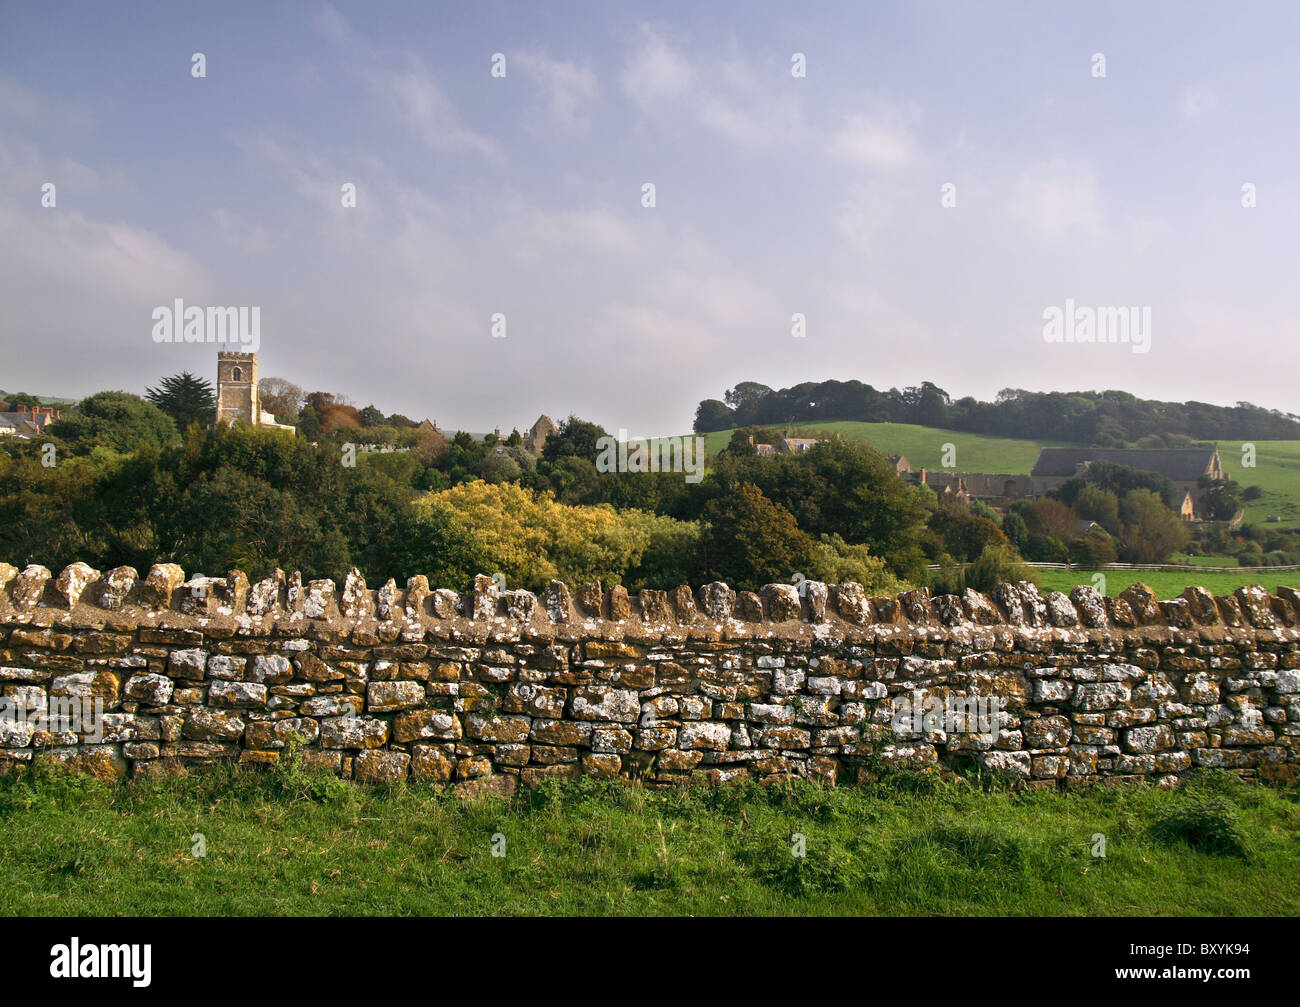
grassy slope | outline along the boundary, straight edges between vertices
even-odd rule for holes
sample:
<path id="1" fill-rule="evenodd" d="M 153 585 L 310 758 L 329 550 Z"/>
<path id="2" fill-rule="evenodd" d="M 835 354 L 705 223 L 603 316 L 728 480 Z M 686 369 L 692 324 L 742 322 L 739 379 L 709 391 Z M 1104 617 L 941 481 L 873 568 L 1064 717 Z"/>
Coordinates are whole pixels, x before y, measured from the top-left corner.
<path id="1" fill-rule="evenodd" d="M 940 470 L 945 442 L 955 445 L 955 471 L 1015 474 L 1028 474 L 1041 448 L 1052 446 L 1069 446 L 1057 442 L 1014 439 L 951 431 L 910 424 L 836 421 L 819 424 L 790 427 L 792 435 L 798 436 L 801 431 L 839 433 L 847 439 L 867 441 L 885 454 L 904 454 L 914 469 Z M 732 430 L 706 434 L 706 451 L 710 456 L 729 445 Z"/>
<path id="2" fill-rule="evenodd" d="M 1248 469 L 1242 466 L 1242 445 L 1237 442 L 1220 442 L 1219 447 L 1221 459 L 1228 474 L 1243 486 L 1258 485 L 1265 491 L 1261 499 L 1245 503 L 1246 522 L 1263 524 L 1268 515 L 1277 515 L 1283 519 L 1281 523 L 1269 527 L 1300 528 L 1300 441 L 1256 441 L 1256 466 Z"/>
<path id="3" fill-rule="evenodd" d="M 347 914 L 942 914 L 1211 915 L 1300 913 L 1300 795 L 1213 775 L 1197 778 L 1181 793 L 1149 787 L 1103 788 L 1066 793 L 983 790 L 965 780 L 945 783 L 911 775 L 859 789 L 702 787 L 668 793 L 586 781 L 563 790 L 548 787 L 508 804 L 496 798 L 466 800 L 414 786 L 387 792 L 334 782 L 312 801 L 271 777 L 214 770 L 185 781 L 111 786 L 78 780 L 0 783 L 0 914 L 23 914 Z M 1237 820 L 1246 855 L 1196 851 L 1183 839 L 1160 838 L 1159 823 L 1196 800 L 1219 800 Z M 807 855 L 800 861 L 790 853 L 792 833 L 806 835 Z M 1096 832 L 1107 837 L 1105 860 L 1088 852 Z M 190 855 L 195 832 L 206 835 L 206 858 Z M 505 836 L 506 856 L 491 856 L 492 835 Z"/>
<path id="4" fill-rule="evenodd" d="M 1273 573 L 1267 568 L 1242 568 L 1238 567 L 1221 574 L 1197 572 L 1104 571 L 1106 594 L 1116 595 L 1132 584 L 1142 582 L 1151 587 L 1162 600 L 1178 597 L 1189 584 L 1203 586 L 1217 596 L 1231 594 L 1237 587 L 1258 584 L 1274 592 L 1280 584 L 1300 588 L 1300 572 Z M 1068 593 L 1076 584 L 1095 586 L 1092 572 L 1075 570 L 1071 571 L 1035 570 L 1034 575 L 1042 589 L 1058 590 Z"/>

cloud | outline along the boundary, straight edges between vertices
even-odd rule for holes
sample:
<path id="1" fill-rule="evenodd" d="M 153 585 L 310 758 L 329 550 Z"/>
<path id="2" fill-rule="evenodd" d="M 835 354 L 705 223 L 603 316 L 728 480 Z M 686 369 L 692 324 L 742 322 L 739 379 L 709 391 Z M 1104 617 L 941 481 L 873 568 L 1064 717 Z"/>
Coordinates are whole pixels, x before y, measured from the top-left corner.
<path id="1" fill-rule="evenodd" d="M 1180 106 L 1183 117 L 1190 120 L 1198 118 L 1216 111 L 1219 106 L 1219 100 L 1215 93 L 1203 87 L 1191 86 L 1184 89 Z"/>
<path id="2" fill-rule="evenodd" d="M 878 99 L 867 99 L 866 108 L 846 115 L 841 126 L 831 137 L 829 148 L 833 155 L 858 166 L 889 171 L 898 171 L 912 166 L 917 158 L 917 146 L 914 134 L 915 125 L 920 114 L 916 106 L 895 104 Z"/>
<path id="3" fill-rule="evenodd" d="M 1083 236 L 1097 238 L 1104 232 L 1100 189 L 1096 174 L 1091 165 L 1057 159 L 1036 165 L 1020 174 L 1013 191 L 1012 213 L 1041 237 L 1055 241 Z"/>
<path id="4" fill-rule="evenodd" d="M 449 153 L 476 152 L 496 162 L 503 160 L 502 148 L 498 142 L 461 124 L 455 106 L 432 77 L 425 71 L 417 58 L 412 56 L 405 71 L 393 72 L 372 68 L 365 70 L 365 78 L 373 93 L 382 100 L 394 102 L 402 113 L 408 125 L 432 151 Z"/>
<path id="5" fill-rule="evenodd" d="M 624 92 L 634 101 L 643 107 L 649 107 L 666 100 L 674 100 L 683 96 L 694 86 L 695 72 L 686 56 L 671 45 L 665 36 L 651 26 L 642 24 L 641 29 L 643 42 L 626 65 L 621 80 Z"/>
<path id="6" fill-rule="evenodd" d="M 365 38 L 359 34 L 336 8 L 326 4 L 314 18 L 317 29 L 341 51 L 346 51 L 353 61 L 350 68 L 366 85 L 371 94 L 387 107 L 395 107 L 410 130 L 431 150 L 442 153 L 477 153 L 497 163 L 504 160 L 503 149 L 497 141 L 462 124 L 456 107 L 416 54 L 409 52 L 396 59 L 380 52 Z M 393 63 L 405 65 L 393 70 Z"/>
<path id="7" fill-rule="evenodd" d="M 515 56 L 514 63 L 540 86 L 543 96 L 542 105 L 552 128 L 566 134 L 579 134 L 589 132 L 591 124 L 591 109 L 598 99 L 598 87 L 596 75 L 589 66 L 552 58 L 538 50 L 527 50 Z"/>
<path id="8" fill-rule="evenodd" d="M 653 25 L 640 25 L 641 42 L 629 58 L 621 76 L 622 92 L 661 130 L 678 132 L 683 126 L 696 126 L 747 146 L 769 145 L 794 139 L 804 131 L 804 119 L 798 91 L 790 89 L 799 85 L 787 74 L 761 75 L 739 54 L 720 60 L 694 58 Z"/>
<path id="9" fill-rule="evenodd" d="M 874 183 L 865 183 L 851 186 L 849 195 L 841 205 L 836 222 L 838 231 L 853 245 L 862 250 L 872 250 L 876 245 L 876 240 L 889 218 L 891 203 L 890 195 L 882 185 Z"/>

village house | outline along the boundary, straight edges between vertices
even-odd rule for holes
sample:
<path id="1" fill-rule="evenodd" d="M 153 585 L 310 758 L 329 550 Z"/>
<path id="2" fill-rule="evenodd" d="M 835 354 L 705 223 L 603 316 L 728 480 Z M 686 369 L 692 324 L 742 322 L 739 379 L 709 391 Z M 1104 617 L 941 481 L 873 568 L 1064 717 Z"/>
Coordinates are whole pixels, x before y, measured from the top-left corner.
<path id="1" fill-rule="evenodd" d="M 1035 498 L 1058 488 L 1071 479 L 1082 476 L 1093 462 L 1106 462 L 1160 475 L 1171 481 L 1180 499 L 1179 512 L 1187 520 L 1194 520 L 1201 506 L 1204 490 L 1200 483 L 1202 476 L 1219 481 L 1227 478 L 1216 447 L 1172 449 L 1094 449 L 1048 448 L 1041 451 L 1030 475 L 1031 493 Z"/>
<path id="2" fill-rule="evenodd" d="M 10 411 L 0 412 L 0 436 L 13 436 L 25 438 L 41 434 L 49 424 L 60 418 L 61 413 L 59 409 L 47 406 L 41 407 L 34 406 L 27 410 Z"/>

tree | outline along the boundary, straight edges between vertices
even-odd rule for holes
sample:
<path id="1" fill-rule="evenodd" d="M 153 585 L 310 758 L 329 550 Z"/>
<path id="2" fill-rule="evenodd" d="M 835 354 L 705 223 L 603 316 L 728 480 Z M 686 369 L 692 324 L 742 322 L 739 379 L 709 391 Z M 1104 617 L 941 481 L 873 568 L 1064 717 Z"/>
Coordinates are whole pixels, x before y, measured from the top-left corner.
<path id="1" fill-rule="evenodd" d="M 7 411 L 17 412 L 22 411 L 29 412 L 34 408 L 39 408 L 43 405 L 38 397 L 24 393 L 13 393 L 6 396 L 7 402 Z"/>
<path id="2" fill-rule="evenodd" d="M 729 428 L 734 426 L 734 412 L 723 402 L 716 399 L 709 399 L 701 402 L 697 408 L 693 429 L 695 433 L 705 433 Z"/>
<path id="3" fill-rule="evenodd" d="M 583 420 L 571 414 L 559 424 L 558 431 L 547 438 L 542 451 L 542 456 L 546 461 L 554 463 L 560 459 L 571 456 L 584 459 L 594 464 L 599 452 L 598 441 L 602 438 L 609 436 L 603 428 L 592 422 Z"/>
<path id="4" fill-rule="evenodd" d="M 372 404 L 365 407 L 359 411 L 359 417 L 360 421 L 364 427 L 372 427 L 380 425 L 385 422 L 384 414 Z"/>
<path id="5" fill-rule="evenodd" d="M 703 577 L 723 580 L 734 587 L 754 590 L 766 583 L 779 582 L 790 583 L 795 574 L 810 570 L 813 556 L 812 541 L 800 529 L 793 515 L 784 507 L 770 500 L 753 483 L 742 483 L 709 503 L 704 514 L 705 527 L 700 538 L 700 566 Z"/>
<path id="6" fill-rule="evenodd" d="M 1209 520 L 1222 521 L 1231 520 L 1241 507 L 1243 498 L 1240 484 L 1226 480 L 1215 480 L 1203 476 L 1198 483 L 1202 491 L 1200 504 L 1202 512 L 1201 516 Z"/>
<path id="7" fill-rule="evenodd" d="M 137 396 L 121 391 L 98 392 L 80 402 L 75 412 L 66 413 L 49 427 L 49 434 L 65 442 L 75 453 L 86 453 L 98 445 L 126 453 L 142 447 L 162 448 L 176 439 L 177 431 L 174 421 L 155 405 Z"/>
<path id="8" fill-rule="evenodd" d="M 958 504 L 938 504 L 929 520 L 929 527 L 940 537 L 947 552 L 958 561 L 973 562 L 990 546 L 1006 547 L 1010 544 L 1008 538 L 994 521 L 978 515 Z"/>
<path id="9" fill-rule="evenodd" d="M 259 398 L 262 408 L 276 417 L 279 422 L 291 425 L 298 425 L 299 413 L 305 401 L 305 395 L 302 388 L 285 379 L 274 377 L 268 377 L 259 380 Z"/>
<path id="10" fill-rule="evenodd" d="M 1081 489 L 1073 505 L 1074 512 L 1082 519 L 1095 521 L 1113 535 L 1120 534 L 1119 501 L 1115 492 L 1090 483 Z"/>
<path id="11" fill-rule="evenodd" d="M 1158 494 L 1148 489 L 1135 489 L 1125 495 L 1120 506 L 1120 517 L 1123 524 L 1123 541 L 1126 560 L 1130 562 L 1147 563 L 1163 562 L 1172 553 L 1182 550 L 1187 540 L 1187 532 L 1184 523 L 1165 504 Z"/>
<path id="12" fill-rule="evenodd" d="M 163 378 L 158 388 L 147 388 L 145 398 L 155 405 L 171 418 L 179 430 L 185 430 L 192 422 L 206 428 L 215 421 L 216 396 L 211 382 L 185 371 L 177 375 Z"/>

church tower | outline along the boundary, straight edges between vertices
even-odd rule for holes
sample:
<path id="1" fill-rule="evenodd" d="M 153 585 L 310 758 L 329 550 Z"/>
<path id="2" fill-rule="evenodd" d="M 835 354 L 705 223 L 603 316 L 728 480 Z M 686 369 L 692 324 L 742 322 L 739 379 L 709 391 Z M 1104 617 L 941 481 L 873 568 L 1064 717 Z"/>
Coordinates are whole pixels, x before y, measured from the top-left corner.
<path id="1" fill-rule="evenodd" d="M 217 407 L 216 414 L 218 424 L 233 425 L 240 422 L 255 426 L 260 425 L 261 415 L 258 388 L 257 355 L 253 353 L 218 352 Z"/>

